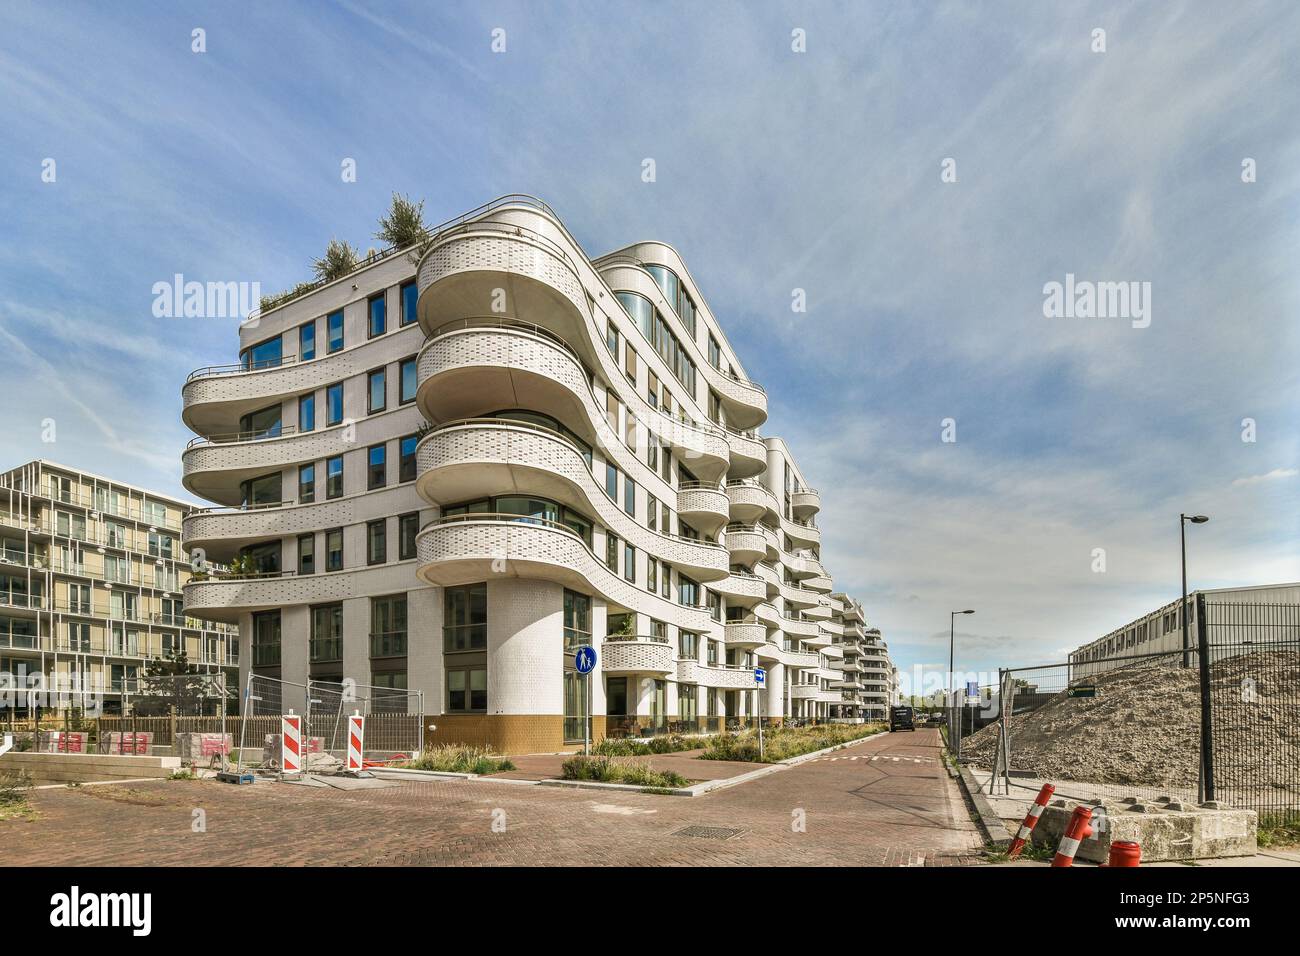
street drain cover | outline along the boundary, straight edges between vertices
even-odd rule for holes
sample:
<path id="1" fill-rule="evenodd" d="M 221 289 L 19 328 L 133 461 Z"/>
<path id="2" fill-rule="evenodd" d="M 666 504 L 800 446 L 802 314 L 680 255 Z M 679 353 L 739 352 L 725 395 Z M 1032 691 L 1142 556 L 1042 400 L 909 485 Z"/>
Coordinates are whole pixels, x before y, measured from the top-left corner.
<path id="1" fill-rule="evenodd" d="M 673 832 L 673 835 L 709 839 L 726 840 L 742 833 L 743 829 L 735 828 L 700 826 L 688 826 Z"/>

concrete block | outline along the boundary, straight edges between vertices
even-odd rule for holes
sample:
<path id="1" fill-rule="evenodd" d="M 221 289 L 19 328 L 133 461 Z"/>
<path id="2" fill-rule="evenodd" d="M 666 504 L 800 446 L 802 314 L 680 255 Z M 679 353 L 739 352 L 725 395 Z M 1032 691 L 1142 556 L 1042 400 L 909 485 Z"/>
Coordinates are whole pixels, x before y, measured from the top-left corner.
<path id="1" fill-rule="evenodd" d="M 1128 797 L 1087 804 L 1092 810 L 1094 835 L 1080 843 L 1075 859 L 1097 863 L 1107 862 L 1112 841 L 1133 841 L 1140 845 L 1143 862 L 1187 860 L 1254 855 L 1257 851 L 1257 815 L 1254 811 L 1206 806 L 1192 807 L 1169 797 L 1155 798 L 1148 802 Z M 1056 848 L 1079 801 L 1056 800 L 1045 809 L 1032 836 L 1034 845 Z"/>

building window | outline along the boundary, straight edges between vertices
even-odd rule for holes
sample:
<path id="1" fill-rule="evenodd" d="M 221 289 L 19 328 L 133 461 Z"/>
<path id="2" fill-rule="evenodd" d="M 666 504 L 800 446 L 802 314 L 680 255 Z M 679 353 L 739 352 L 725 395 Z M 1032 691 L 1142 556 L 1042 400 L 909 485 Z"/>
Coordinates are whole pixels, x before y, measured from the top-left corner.
<path id="1" fill-rule="evenodd" d="M 407 650 L 407 598 L 405 594 L 371 599 L 370 657 L 375 658 L 385 658 L 406 656 Z"/>
<path id="2" fill-rule="evenodd" d="M 298 475 L 298 500 L 300 504 L 312 503 L 315 499 L 314 493 L 315 489 L 314 464 L 307 464 L 299 466 Z"/>
<path id="3" fill-rule="evenodd" d="M 327 419 L 326 426 L 333 426 L 341 423 L 343 419 L 343 383 L 335 383 L 326 388 Z"/>
<path id="4" fill-rule="evenodd" d="M 339 528 L 325 531 L 326 559 L 326 571 L 330 572 L 343 570 L 343 530 Z"/>
<path id="5" fill-rule="evenodd" d="M 647 557 L 647 589 L 653 593 L 657 591 L 658 587 L 658 576 L 657 578 L 658 561 L 653 557 Z"/>
<path id="6" fill-rule="evenodd" d="M 257 612 L 252 615 L 252 663 L 254 667 L 277 666 L 281 663 L 281 627 L 280 610 L 264 612 Z"/>
<path id="7" fill-rule="evenodd" d="M 381 368 L 371 371 L 368 375 L 368 413 L 372 414 L 383 411 L 386 406 L 386 369 Z"/>
<path id="8" fill-rule="evenodd" d="M 310 661 L 315 662 L 327 662 L 340 661 L 342 657 L 343 629 L 343 611 L 341 603 L 312 607 L 312 631 L 310 645 Z"/>
<path id="9" fill-rule="evenodd" d="M 666 562 L 661 565 L 660 588 L 661 596 L 668 600 L 671 596 L 671 571 L 670 567 Z"/>
<path id="10" fill-rule="evenodd" d="M 650 435 L 647 444 L 647 464 L 652 472 L 657 472 L 658 468 L 659 451 L 659 447 L 654 435 Z"/>
<path id="11" fill-rule="evenodd" d="M 298 551 L 299 555 L 298 572 L 302 575 L 309 575 L 314 573 L 314 550 L 315 538 L 314 534 L 306 534 L 298 537 Z"/>
<path id="12" fill-rule="evenodd" d="M 401 306 L 401 325 L 405 326 L 417 321 L 418 287 L 416 281 L 410 281 L 400 286 Z"/>
<path id="13" fill-rule="evenodd" d="M 679 630 L 679 657 L 685 659 L 694 660 L 698 660 L 699 642 L 699 634 Z"/>
<path id="14" fill-rule="evenodd" d="M 608 349 L 617 361 L 619 354 L 619 332 L 612 322 L 607 324 L 607 328 L 606 341 Z"/>
<path id="15" fill-rule="evenodd" d="M 314 402 L 315 394 L 310 393 L 299 397 L 298 432 L 305 432 L 313 431 L 315 427 Z"/>
<path id="16" fill-rule="evenodd" d="M 418 435 L 409 435 L 400 439 L 399 472 L 399 482 L 408 482 L 416 479 L 416 450 L 419 439 Z"/>
<path id="17" fill-rule="evenodd" d="M 564 647 L 568 649 L 591 643 L 591 599 L 588 595 L 565 589 L 563 597 L 564 629 Z"/>
<path id="18" fill-rule="evenodd" d="M 448 695 L 447 712 L 467 712 L 486 711 L 487 707 L 486 668 L 482 666 L 447 668 L 446 672 Z"/>
<path id="19" fill-rule="evenodd" d="M 635 549 L 633 545 L 624 541 L 623 557 L 624 565 L 623 575 L 626 580 L 635 583 Z"/>
<path id="20" fill-rule="evenodd" d="M 612 389 L 606 389 L 606 414 L 607 422 L 612 432 L 617 435 L 620 431 L 620 404 Z"/>
<path id="21" fill-rule="evenodd" d="M 416 539 L 419 517 L 418 513 L 409 513 L 399 517 L 399 560 L 407 560 L 416 558 Z"/>
<path id="22" fill-rule="evenodd" d="M 263 506 L 278 506 L 283 500 L 282 492 L 281 473 L 276 472 L 271 474 L 241 482 L 241 501 L 244 508 Z M 84 539 L 84 519 L 81 519 L 81 533 L 77 534 L 74 526 L 72 537 Z M 60 529 L 60 534 L 68 534 Z"/>
<path id="23" fill-rule="evenodd" d="M 367 523 L 367 564 L 372 565 L 385 563 L 387 558 L 386 543 L 386 519 L 378 519 Z"/>
<path id="24" fill-rule="evenodd" d="M 344 315 L 342 309 L 330 314 L 327 319 L 327 352 L 331 354 L 340 351 L 344 346 Z"/>
<path id="25" fill-rule="evenodd" d="M 383 334 L 386 330 L 386 301 L 383 293 L 368 299 L 368 334 L 370 339 Z"/>
<path id="26" fill-rule="evenodd" d="M 386 483 L 386 444 L 379 444 L 368 448 L 368 489 L 372 490 L 384 487 Z"/>
<path id="27" fill-rule="evenodd" d="M 457 652 L 486 649 L 487 639 L 487 605 L 486 582 L 462 586 L 445 588 L 444 633 L 444 651 Z"/>
<path id="28" fill-rule="evenodd" d="M 280 366 L 282 362 L 282 336 L 277 336 L 252 346 L 241 353 L 241 364 L 245 370 L 257 370 Z"/>
<path id="29" fill-rule="evenodd" d="M 618 495 L 618 469 L 611 463 L 607 462 L 606 471 L 606 484 L 605 489 L 607 494 L 612 500 L 617 501 Z"/>
<path id="30" fill-rule="evenodd" d="M 610 570 L 617 573 L 618 549 L 618 538 L 611 533 L 606 532 L 606 550 L 605 561 Z"/>
<path id="31" fill-rule="evenodd" d="M 647 528 L 652 531 L 657 531 L 658 501 L 654 496 L 648 496 L 647 507 Z"/>
<path id="32" fill-rule="evenodd" d="M 625 350 L 625 374 L 630 381 L 635 387 L 637 376 L 637 354 L 635 349 L 629 343 Z"/>
<path id="33" fill-rule="evenodd" d="M 342 496 L 344 492 L 343 469 L 343 455 L 327 458 L 326 465 L 327 470 L 326 485 L 326 499 L 334 499 Z"/>
<path id="34" fill-rule="evenodd" d="M 400 362 L 400 395 L 399 400 L 400 404 L 407 404 L 415 400 L 417 388 L 417 365 L 415 356 Z"/>
<path id="35" fill-rule="evenodd" d="M 668 445 L 664 445 L 661 449 L 660 461 L 661 471 L 661 477 L 665 483 L 671 484 L 671 453 Z"/>
<path id="36" fill-rule="evenodd" d="M 315 321 L 303 324 L 299 329 L 299 361 L 307 361 L 315 358 L 316 351 L 315 342 Z"/>
<path id="37" fill-rule="evenodd" d="M 708 345 L 708 361 L 715 369 L 722 370 L 720 344 L 714 336 L 710 333 Z"/>
<path id="38" fill-rule="evenodd" d="M 680 574 L 678 575 L 679 602 L 683 605 L 693 607 L 698 606 L 699 596 L 699 587 L 698 583 Z"/>
<path id="39" fill-rule="evenodd" d="M 625 475 L 624 486 L 624 510 L 629 515 L 635 517 L 635 483 L 633 479 L 630 475 Z"/>

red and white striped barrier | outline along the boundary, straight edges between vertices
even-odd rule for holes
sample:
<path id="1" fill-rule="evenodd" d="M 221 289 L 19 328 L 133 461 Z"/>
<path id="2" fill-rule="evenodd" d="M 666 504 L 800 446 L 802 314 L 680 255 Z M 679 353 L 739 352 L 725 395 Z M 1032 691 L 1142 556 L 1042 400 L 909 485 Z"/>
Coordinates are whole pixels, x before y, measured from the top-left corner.
<path id="1" fill-rule="evenodd" d="M 357 713 L 348 717 L 348 741 L 346 761 L 346 770 L 350 772 L 358 772 L 362 770 L 364 765 L 363 754 L 364 728 L 364 717 Z"/>
<path id="2" fill-rule="evenodd" d="M 302 771 L 301 726 L 301 716 L 292 713 L 282 716 L 282 741 L 281 752 L 282 774 L 296 774 Z"/>
<path id="3" fill-rule="evenodd" d="M 1010 859 L 1018 858 L 1024 846 L 1028 841 L 1035 826 L 1054 792 L 1054 784 L 1044 784 L 1034 802 L 1029 809 L 1016 837 L 1011 844 L 1008 855 Z"/>
<path id="4" fill-rule="evenodd" d="M 1092 829 L 1090 822 L 1093 812 L 1087 807 L 1080 805 L 1075 808 L 1061 840 L 1056 854 L 1051 864 L 1052 868 L 1070 868 L 1081 841 L 1091 835 Z"/>

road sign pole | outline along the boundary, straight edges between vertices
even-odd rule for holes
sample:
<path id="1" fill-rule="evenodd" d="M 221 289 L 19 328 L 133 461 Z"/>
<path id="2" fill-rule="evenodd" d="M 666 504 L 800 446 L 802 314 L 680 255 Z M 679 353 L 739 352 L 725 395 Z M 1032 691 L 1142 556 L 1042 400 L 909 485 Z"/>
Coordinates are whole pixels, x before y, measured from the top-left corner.
<path id="1" fill-rule="evenodd" d="M 589 756 L 592 731 L 592 703 L 591 680 L 591 673 L 586 674 L 586 713 L 584 743 L 584 754 Z"/>

